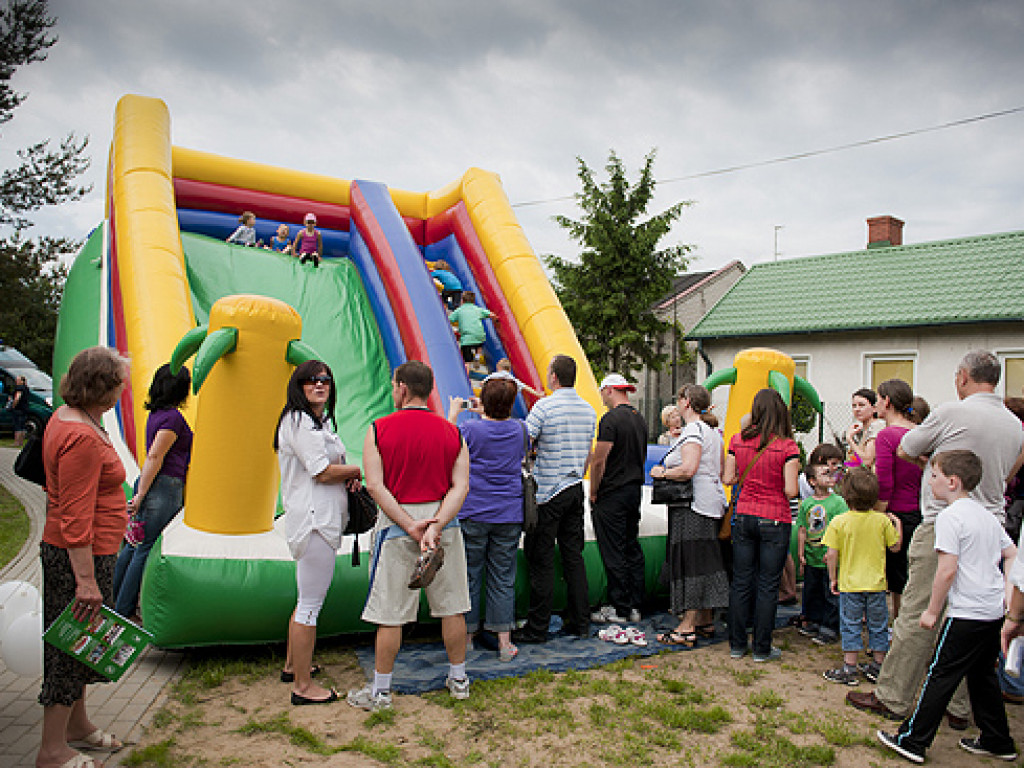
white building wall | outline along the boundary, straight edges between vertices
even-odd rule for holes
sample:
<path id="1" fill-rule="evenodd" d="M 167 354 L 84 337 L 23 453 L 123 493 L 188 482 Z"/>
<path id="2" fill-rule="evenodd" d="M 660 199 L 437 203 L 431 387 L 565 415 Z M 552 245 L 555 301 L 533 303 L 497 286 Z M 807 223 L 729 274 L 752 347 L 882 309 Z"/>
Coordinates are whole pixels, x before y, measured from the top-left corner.
<path id="1" fill-rule="evenodd" d="M 824 404 L 827 419 L 836 432 L 844 432 L 852 420 L 849 403 L 855 389 L 871 385 L 869 361 L 872 354 L 909 354 L 916 357 L 914 391 L 933 406 L 956 399 L 953 378 L 956 366 L 965 353 L 973 349 L 986 349 L 998 353 L 1024 351 L 1024 324 L 1001 323 L 995 324 L 936 327 L 912 329 L 751 337 L 740 339 L 705 340 L 702 348 L 711 360 L 715 371 L 731 366 L 735 355 L 740 351 L 752 347 L 771 347 L 798 359 L 806 358 L 808 366 L 808 378 Z M 724 417 L 728 402 L 728 387 L 719 387 L 712 393 L 716 412 Z M 702 381 L 709 375 L 702 359 L 698 364 L 697 380 Z M 804 441 L 805 447 L 816 445 L 817 434 Z M 831 437 L 827 426 L 824 439 Z"/>

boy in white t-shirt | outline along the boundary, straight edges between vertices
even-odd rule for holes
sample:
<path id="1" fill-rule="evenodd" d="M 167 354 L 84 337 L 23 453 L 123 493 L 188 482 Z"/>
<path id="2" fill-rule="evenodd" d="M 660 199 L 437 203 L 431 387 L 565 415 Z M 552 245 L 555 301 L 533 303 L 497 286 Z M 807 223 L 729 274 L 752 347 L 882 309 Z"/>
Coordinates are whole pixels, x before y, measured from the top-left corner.
<path id="1" fill-rule="evenodd" d="M 880 742 L 914 763 L 922 763 L 956 687 L 966 677 L 971 706 L 981 736 L 960 739 L 959 745 L 970 753 L 1012 761 L 1016 759 L 1016 748 L 1009 730 L 996 670 L 1005 600 L 1005 574 L 1017 551 L 995 516 L 967 495 L 982 478 L 981 459 L 969 450 L 951 450 L 937 454 L 932 460 L 929 484 L 935 498 L 948 503 L 935 520 L 935 546 L 939 561 L 928 606 L 919 619 L 922 628 L 933 629 L 948 599 L 946 616 L 917 706 L 895 734 L 877 731 Z"/>

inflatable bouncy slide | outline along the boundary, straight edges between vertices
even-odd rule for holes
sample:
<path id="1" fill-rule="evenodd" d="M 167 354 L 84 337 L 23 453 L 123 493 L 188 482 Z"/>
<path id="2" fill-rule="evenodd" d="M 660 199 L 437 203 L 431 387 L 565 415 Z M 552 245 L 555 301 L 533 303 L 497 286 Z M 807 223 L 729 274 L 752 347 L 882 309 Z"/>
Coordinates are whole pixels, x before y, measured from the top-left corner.
<path id="1" fill-rule="evenodd" d="M 338 393 L 336 420 L 351 463 L 360 463 L 363 438 L 371 421 L 392 411 L 390 374 L 403 361 L 416 358 L 433 366 L 436 384 L 430 407 L 443 414 L 450 397 L 472 394 L 461 355 L 424 261 L 441 259 L 499 320 L 488 324 L 485 351 L 489 365 L 507 356 L 516 377 L 541 392 L 551 356 L 567 352 L 579 362 L 578 392 L 601 413 L 604 409 L 589 365 L 539 262 L 516 221 L 496 175 L 475 168 L 441 189 L 423 193 L 393 190 L 378 182 L 342 180 L 221 157 L 171 145 L 170 114 L 161 100 L 129 95 L 118 102 L 109 161 L 105 220 L 89 237 L 68 276 L 57 333 L 53 370 L 58 377 L 79 350 L 98 343 L 113 346 L 131 359 L 131 383 L 105 423 L 133 480 L 145 456 L 146 395 L 154 370 L 171 359 L 191 365 L 196 392 L 183 409 L 196 434 L 183 511 L 166 529 L 149 557 L 142 587 L 142 617 L 159 646 L 173 647 L 283 640 L 295 599 L 294 567 L 276 516 L 279 475 L 271 440 L 294 363 L 313 355 L 332 367 Z M 359 618 L 367 590 L 367 557 L 356 567 L 350 550 L 369 551 L 369 534 L 344 542 L 318 629 L 324 635 L 368 630 Z M 307 213 L 315 213 L 325 253 L 318 269 L 282 253 L 225 243 L 243 209 L 257 213 L 257 237 L 267 242 L 280 223 L 289 224 L 293 239 Z M 642 528 L 652 590 L 664 556 L 665 508 L 653 507 Z M 592 603 L 599 601 L 606 584 L 594 542 L 586 546 Z M 520 610 L 526 609 L 525 567 L 516 587 Z"/>

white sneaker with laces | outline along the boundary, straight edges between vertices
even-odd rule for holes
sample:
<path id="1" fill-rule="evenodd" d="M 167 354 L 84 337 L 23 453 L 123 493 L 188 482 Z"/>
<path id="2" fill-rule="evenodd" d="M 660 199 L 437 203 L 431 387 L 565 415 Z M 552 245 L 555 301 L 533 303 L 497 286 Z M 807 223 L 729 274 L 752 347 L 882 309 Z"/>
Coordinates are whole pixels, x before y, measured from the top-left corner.
<path id="1" fill-rule="evenodd" d="M 446 685 L 452 698 L 463 700 L 468 699 L 470 694 L 470 682 L 468 677 L 459 679 L 448 677 L 446 680 Z"/>
<path id="2" fill-rule="evenodd" d="M 380 691 L 374 695 L 372 691 L 372 685 L 368 683 L 363 688 L 359 689 L 350 690 L 347 695 L 346 700 L 349 705 L 366 710 L 371 712 L 392 709 L 392 695 L 390 691 Z"/>
<path id="3" fill-rule="evenodd" d="M 615 608 L 610 605 L 606 605 L 591 614 L 591 622 L 598 623 L 625 624 L 630 622 L 631 618 L 627 616 L 622 616 L 618 615 Z"/>
<path id="4" fill-rule="evenodd" d="M 642 619 L 640 611 L 637 609 L 631 609 L 629 615 L 629 622 L 634 623 L 639 623 Z"/>

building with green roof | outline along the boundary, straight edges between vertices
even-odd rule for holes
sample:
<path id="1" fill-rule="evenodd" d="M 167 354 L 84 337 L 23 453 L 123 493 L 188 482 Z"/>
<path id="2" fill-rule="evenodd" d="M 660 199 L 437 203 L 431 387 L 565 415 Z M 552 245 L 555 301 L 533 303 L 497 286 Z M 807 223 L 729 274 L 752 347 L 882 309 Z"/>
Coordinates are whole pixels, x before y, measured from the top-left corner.
<path id="1" fill-rule="evenodd" d="M 860 387 L 873 387 L 888 378 L 903 378 L 933 405 L 956 398 L 952 376 L 959 359 L 970 349 L 985 348 L 995 352 L 1005 364 L 999 393 L 1021 397 L 1024 386 L 1024 231 L 906 245 L 902 244 L 903 222 L 890 216 L 869 219 L 869 244 L 865 250 L 791 259 L 753 265 L 687 334 L 687 339 L 696 341 L 703 362 L 701 380 L 715 369 L 731 366 L 734 354 L 747 347 L 771 347 L 789 354 L 798 364 L 798 372 L 813 383 L 826 406 L 826 415 L 838 432 L 850 423 L 850 394 Z M 727 393 L 716 392 L 716 402 Z"/>

